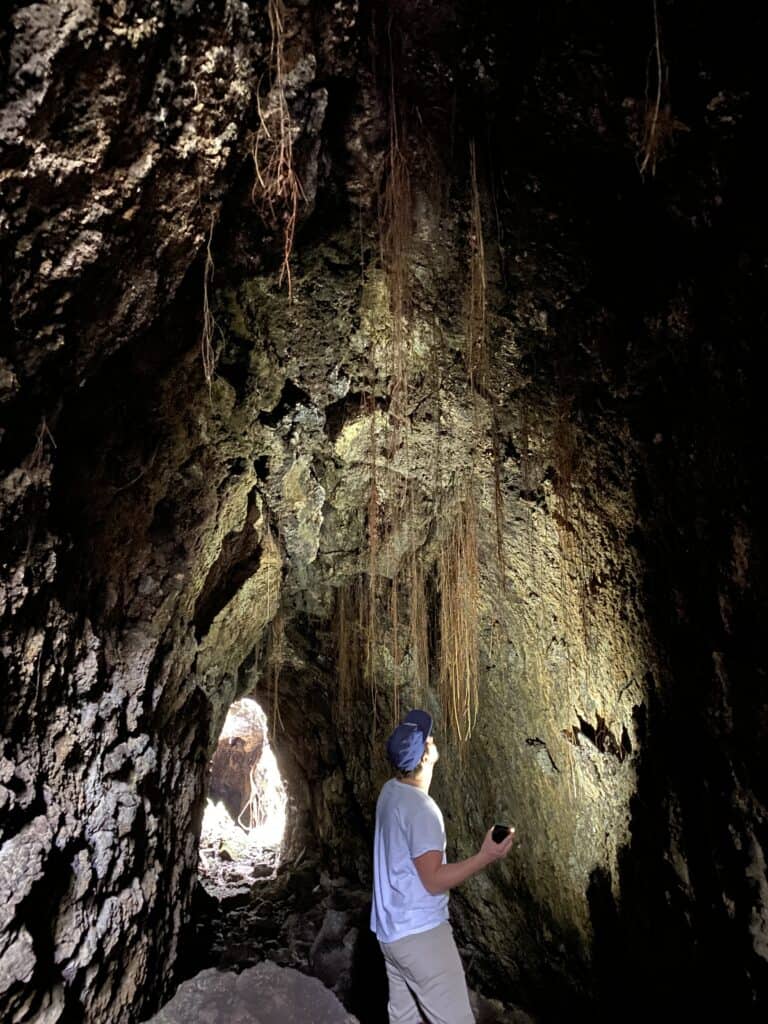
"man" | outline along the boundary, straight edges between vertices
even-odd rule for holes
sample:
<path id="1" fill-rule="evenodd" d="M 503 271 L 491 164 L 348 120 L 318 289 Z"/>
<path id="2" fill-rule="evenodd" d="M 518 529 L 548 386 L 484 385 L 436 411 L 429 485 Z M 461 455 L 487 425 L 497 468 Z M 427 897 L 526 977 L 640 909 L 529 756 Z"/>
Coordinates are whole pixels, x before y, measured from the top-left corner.
<path id="1" fill-rule="evenodd" d="M 389 1024 L 474 1024 L 464 973 L 448 919 L 448 891 L 484 868 L 507 855 L 514 841 L 514 829 L 500 844 L 493 841 L 490 828 L 477 854 L 453 864 L 446 863 L 446 838 L 442 813 L 428 792 L 439 755 L 432 733 L 432 717 L 424 710 L 412 710 L 387 740 L 387 754 L 397 773 L 383 786 L 377 802 L 374 844 L 374 883 L 371 925 L 383 950 L 389 985 Z"/>

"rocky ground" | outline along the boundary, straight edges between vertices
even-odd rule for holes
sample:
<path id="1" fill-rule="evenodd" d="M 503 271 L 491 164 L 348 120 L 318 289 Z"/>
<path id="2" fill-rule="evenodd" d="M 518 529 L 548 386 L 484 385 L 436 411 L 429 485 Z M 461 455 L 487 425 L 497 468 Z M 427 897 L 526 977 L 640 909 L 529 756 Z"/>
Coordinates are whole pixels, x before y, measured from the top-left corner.
<path id="1" fill-rule="evenodd" d="M 278 862 L 280 846 L 263 842 L 263 833 L 258 828 L 249 832 L 235 824 L 223 804 L 209 800 L 204 815 L 200 846 L 200 883 L 212 898 L 226 900 L 249 894 L 254 880 L 271 876 Z"/>
<path id="2" fill-rule="evenodd" d="M 270 860 L 257 861 L 258 847 L 249 846 L 247 835 L 240 843 L 241 858 L 233 856 L 239 849 L 227 831 L 217 844 L 210 842 L 201 858 L 201 884 L 196 892 L 194 956 L 186 966 L 188 974 L 211 979 L 210 968 L 243 973 L 265 962 L 318 978 L 362 1024 L 386 1024 L 386 977 L 377 945 L 369 929 L 370 893 L 344 878 L 331 878 L 314 860 L 275 866 L 276 850 L 266 851 Z M 471 991 L 471 998 L 479 1024 L 532 1024 L 532 1018 L 520 1010 Z M 215 988 L 214 1005 L 230 1008 L 227 984 L 216 978 L 208 983 Z M 176 1021 L 176 1016 L 158 1017 L 157 1021 Z M 466 964 L 470 958 L 468 950 L 462 950 Z M 296 989 L 295 999 L 303 998 L 302 990 Z M 184 1016 L 188 1022 L 204 1018 Z M 208 1003 L 202 999 L 198 1013 Z"/>

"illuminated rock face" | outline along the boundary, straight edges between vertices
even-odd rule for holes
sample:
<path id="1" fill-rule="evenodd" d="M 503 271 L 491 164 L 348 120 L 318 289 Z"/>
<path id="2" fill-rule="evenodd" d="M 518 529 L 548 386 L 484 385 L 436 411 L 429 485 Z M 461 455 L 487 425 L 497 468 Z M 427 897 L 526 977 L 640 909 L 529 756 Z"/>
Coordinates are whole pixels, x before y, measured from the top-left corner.
<path id="1" fill-rule="evenodd" d="M 493 820 L 515 823 L 521 841 L 507 862 L 453 895 L 454 916 L 478 986 L 561 1019 L 568 1011 L 689 1014 L 703 1005 L 744 1021 L 765 1006 L 766 976 L 765 602 L 762 419 L 755 326 L 762 318 L 765 202 L 755 168 L 745 41 L 700 14 L 668 10 L 667 38 L 692 31 L 674 78 L 679 118 L 666 112 L 654 179 L 640 180 L 649 19 L 627 27 L 559 5 L 551 25 L 498 9 L 421 2 L 391 33 L 406 184 L 379 195 L 391 148 L 388 71 L 379 4 L 290 4 L 286 41 L 295 162 L 304 190 L 292 262 L 292 300 L 276 282 L 284 238 L 252 190 L 256 84 L 269 62 L 269 27 L 257 5 L 75 1 L 13 6 L 2 36 L 2 302 L 11 330 L 0 360 L 2 492 L 0 832 L 0 1019 L 124 1024 L 152 1011 L 171 989 L 189 913 L 208 762 L 232 700 L 254 690 L 268 714 L 290 801 L 285 854 L 367 882 L 373 802 L 385 771 L 381 747 L 398 705 L 422 704 L 434 711 L 442 754 L 433 789 L 446 814 L 450 857 L 469 855 Z M 477 625 L 477 715 L 470 741 L 460 751 L 437 689 L 442 559 L 457 522 L 477 539 L 477 571 L 454 574 L 458 596 L 470 588 Z M 198 352 L 206 279 L 218 369 L 209 391 Z M 423 607 L 429 680 L 420 669 L 418 635 Z M 375 569 L 375 630 L 364 630 Z M 368 529 L 375 510 L 382 522 L 373 554 Z"/>

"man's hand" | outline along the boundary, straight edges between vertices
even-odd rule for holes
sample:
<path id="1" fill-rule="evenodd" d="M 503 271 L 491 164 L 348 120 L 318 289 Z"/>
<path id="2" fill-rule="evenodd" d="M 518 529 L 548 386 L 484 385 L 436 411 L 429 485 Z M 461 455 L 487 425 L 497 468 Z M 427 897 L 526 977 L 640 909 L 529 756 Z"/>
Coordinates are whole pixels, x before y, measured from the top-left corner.
<path id="1" fill-rule="evenodd" d="M 499 843 L 495 842 L 492 837 L 493 827 L 487 833 L 484 839 L 478 855 L 487 865 L 505 857 L 511 849 L 515 840 L 515 831 L 512 827 L 508 836 Z"/>
<path id="2" fill-rule="evenodd" d="M 514 829 L 510 829 L 510 835 L 500 843 L 494 842 L 492 838 L 493 829 L 490 828 L 478 853 L 464 860 L 449 864 L 442 864 L 442 851 L 429 851 L 417 857 L 413 861 L 420 879 L 425 889 L 432 895 L 443 893 L 456 886 L 494 862 L 506 856 L 514 842 L 515 836 Z"/>

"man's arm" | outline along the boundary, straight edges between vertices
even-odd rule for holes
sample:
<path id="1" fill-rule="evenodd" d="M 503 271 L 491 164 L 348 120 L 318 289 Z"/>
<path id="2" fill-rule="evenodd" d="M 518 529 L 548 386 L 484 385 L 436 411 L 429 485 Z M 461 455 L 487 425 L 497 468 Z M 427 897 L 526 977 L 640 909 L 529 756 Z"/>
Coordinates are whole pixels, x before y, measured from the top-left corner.
<path id="1" fill-rule="evenodd" d="M 432 895 L 441 894 L 460 884 L 492 863 L 506 856 L 514 843 L 514 830 L 500 843 L 495 843 L 492 838 L 492 828 L 486 835 L 479 852 L 464 860 L 449 864 L 442 864 L 442 852 L 435 850 L 429 851 L 414 859 L 414 863 L 424 888 Z"/>

